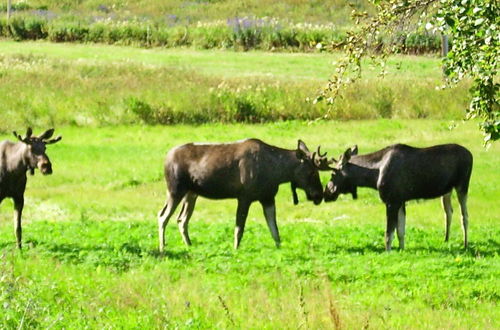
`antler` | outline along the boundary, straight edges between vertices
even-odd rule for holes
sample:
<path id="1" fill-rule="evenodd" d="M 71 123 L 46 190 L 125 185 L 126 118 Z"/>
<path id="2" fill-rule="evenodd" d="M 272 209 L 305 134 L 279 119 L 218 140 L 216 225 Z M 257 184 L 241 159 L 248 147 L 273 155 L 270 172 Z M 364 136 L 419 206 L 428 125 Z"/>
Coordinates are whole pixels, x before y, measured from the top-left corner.
<path id="1" fill-rule="evenodd" d="M 19 140 L 23 142 L 24 142 L 24 140 L 22 136 L 20 135 L 15 131 L 13 131 L 13 135 Z"/>
<path id="2" fill-rule="evenodd" d="M 30 127 L 28 127 L 26 134 L 26 136 L 24 138 L 19 134 L 15 131 L 13 131 L 14 136 L 19 140 L 26 143 L 30 138 L 32 134 L 32 128 Z"/>
<path id="3" fill-rule="evenodd" d="M 320 150 L 320 146 L 318 146 L 317 152 L 313 152 L 312 156 L 312 160 L 314 164 L 319 170 L 323 170 L 327 171 L 328 170 L 332 170 L 334 169 L 330 165 L 337 162 L 333 157 L 329 160 L 326 156 L 328 152 L 324 152 L 324 154 L 321 154 Z M 321 158 L 317 159 L 315 158 L 317 154 Z"/>
<path id="4" fill-rule="evenodd" d="M 320 146 L 318 146 L 317 151 L 318 156 L 322 158 L 326 156 L 327 154 L 327 152 L 324 152 L 323 156 L 320 151 Z"/>
<path id="5" fill-rule="evenodd" d="M 43 141 L 43 140 L 47 140 L 47 139 L 51 138 L 54 132 L 54 128 L 50 128 L 52 129 L 49 129 L 44 132 L 38 136 L 39 139 Z"/>
<path id="6" fill-rule="evenodd" d="M 61 140 L 62 138 L 62 136 L 59 136 L 55 138 L 47 141 L 46 140 L 45 144 L 52 144 L 57 142 Z"/>

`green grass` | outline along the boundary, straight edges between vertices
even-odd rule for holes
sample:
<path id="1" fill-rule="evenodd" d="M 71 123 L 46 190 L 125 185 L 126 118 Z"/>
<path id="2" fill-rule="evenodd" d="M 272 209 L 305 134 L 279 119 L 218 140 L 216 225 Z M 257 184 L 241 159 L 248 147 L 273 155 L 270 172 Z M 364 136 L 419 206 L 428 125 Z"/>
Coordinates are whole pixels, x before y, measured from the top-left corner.
<path id="1" fill-rule="evenodd" d="M 461 123 L 452 131 L 448 120 L 378 120 L 342 122 L 282 122 L 259 125 L 225 124 L 162 126 L 124 126 L 93 128 L 58 127 L 55 133 L 64 135 L 61 142 L 48 148 L 55 172 L 51 177 L 29 176 L 23 225 L 25 247 L 22 253 L 15 250 L 12 226 L 12 203 L 7 199 L 0 207 L 0 323 L 5 328 L 29 327 L 46 328 L 241 328 L 264 329 L 289 328 L 446 328 L 481 329 L 498 327 L 500 286 L 499 236 L 500 192 L 497 187 L 500 150 L 494 143 L 488 151 L 482 147 L 480 133 L 475 122 Z M 176 145 L 191 141 L 229 141 L 253 136 L 289 149 L 294 148 L 299 137 L 312 148 L 319 144 L 334 157 L 353 144 L 358 144 L 361 153 L 373 151 L 392 143 L 400 142 L 421 146 L 455 141 L 469 148 L 475 157 L 469 196 L 470 248 L 463 252 L 457 202 L 454 196 L 455 213 L 450 242 L 444 243 L 444 215 L 438 200 L 410 202 L 407 208 L 406 251 L 383 252 L 384 208 L 375 191 L 361 188 L 358 201 L 344 195 L 338 202 L 313 206 L 299 193 L 300 204 L 294 207 L 288 185 L 281 187 L 277 200 L 278 225 L 282 234 L 283 248 L 276 249 L 257 204 L 251 208 L 241 248 L 235 252 L 232 248 L 235 200 L 214 201 L 199 199 L 190 226 L 193 247 L 185 248 L 173 219 L 167 228 L 167 254 L 161 257 L 157 252 L 156 215 L 165 199 L 165 186 L 162 176 L 162 162 L 166 151 Z M 322 180 L 325 184 L 330 174 L 322 173 Z"/>
<path id="2" fill-rule="evenodd" d="M 145 0 L 138 1 L 84 0 L 80 1 L 28 0 L 27 3 L 33 8 L 43 7 L 58 13 L 71 13 L 84 16 L 108 16 L 152 18 L 171 24 L 187 24 L 199 21 L 225 20 L 229 18 L 249 16 L 266 17 L 274 17 L 295 22 L 328 23 L 334 22 L 341 25 L 350 24 L 349 16 L 351 9 L 348 5 L 349 2 L 358 8 L 365 9 L 369 7 L 367 1 L 347 1 L 343 0 L 327 1 L 300 1 L 290 0 L 277 2 L 268 0 L 254 0 L 242 2 L 238 1 L 193 1 L 189 2 L 176 0 L 161 1 Z M 14 4 L 21 2 L 14 0 Z"/>
<path id="3" fill-rule="evenodd" d="M 315 105 L 310 101 L 324 85 L 333 67 L 330 63 L 337 59 L 337 55 L 317 54 L 282 54 L 259 52 L 235 53 L 237 52 L 149 49 L 94 45 L 55 44 L 35 42 L 19 43 L 4 41 L 0 43 L 0 93 L 5 96 L 0 99 L 0 111 L 5 119 L 4 130 L 27 125 L 94 125 L 127 124 L 140 122 L 153 123 L 254 122 L 276 121 L 291 119 L 314 120 L 325 115 L 331 119 L 416 118 L 461 119 L 467 106 L 468 84 L 464 83 L 453 89 L 437 91 L 435 87 L 441 84 L 441 72 L 438 59 L 431 57 L 396 57 L 389 60 L 389 75 L 383 79 L 378 77 L 375 68 L 367 66 L 362 80 L 345 91 L 342 99 L 332 108 L 323 103 Z"/>
<path id="4" fill-rule="evenodd" d="M 313 80 L 322 82 L 327 79 L 332 72 L 333 67 L 332 63 L 340 58 L 339 54 L 274 53 L 254 51 L 244 53 L 214 50 L 170 49 L 144 49 L 127 47 L 87 44 L 64 44 L 41 42 L 18 42 L 3 40 L 0 44 L 0 54 L 9 56 L 23 54 L 71 61 L 109 64 L 120 63 L 146 65 L 156 67 L 178 67 L 209 75 L 227 78 L 245 77 L 274 78 L 281 80 Z M 388 79 L 396 77 L 407 79 L 411 77 L 416 78 L 424 78 L 433 80 L 441 78 L 441 64 L 439 59 L 433 56 L 398 56 L 390 59 L 388 63 L 389 68 Z M 373 67 L 369 66 L 363 74 L 368 78 L 375 78 L 379 72 Z"/>

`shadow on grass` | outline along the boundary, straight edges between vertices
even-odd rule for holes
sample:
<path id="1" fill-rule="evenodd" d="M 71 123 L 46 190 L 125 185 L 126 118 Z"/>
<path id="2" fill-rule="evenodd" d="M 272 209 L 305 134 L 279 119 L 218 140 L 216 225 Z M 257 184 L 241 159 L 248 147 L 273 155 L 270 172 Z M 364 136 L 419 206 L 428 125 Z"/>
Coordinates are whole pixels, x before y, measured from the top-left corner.
<path id="1" fill-rule="evenodd" d="M 0 249 L 5 249 L 10 247 L 14 247 L 15 246 L 15 242 L 2 242 L 4 243 L 0 243 Z"/>
<path id="2" fill-rule="evenodd" d="M 373 254 L 371 253 L 377 254 L 384 253 L 385 249 L 382 245 L 378 246 L 379 245 L 376 246 L 372 244 L 368 244 L 364 246 L 347 247 L 349 246 L 337 246 L 333 248 L 329 248 L 328 253 L 333 255 L 336 254 L 351 254 L 356 255 Z"/>
<path id="3" fill-rule="evenodd" d="M 172 259 L 181 260 L 190 258 L 188 251 L 170 251 L 161 253 L 156 249 L 146 248 L 138 244 L 130 243 L 126 243 L 116 246 L 105 244 L 100 244 L 83 246 L 75 243 L 51 243 L 41 242 L 32 239 L 25 242 L 27 247 L 40 251 L 58 259 L 62 261 L 69 261 L 77 264 L 90 263 L 95 265 L 118 266 L 121 268 L 127 268 L 132 264 L 140 264 L 146 259 L 151 258 L 159 260 L 164 259 Z"/>
<path id="4" fill-rule="evenodd" d="M 391 252 L 398 252 L 410 254 L 417 254 L 421 255 L 426 254 L 436 254 L 456 256 L 458 255 L 474 257 L 494 257 L 500 255 L 500 241 L 490 238 L 485 240 L 476 242 L 469 242 L 468 248 L 466 249 L 460 244 L 453 244 L 442 242 L 437 243 L 434 245 L 422 244 L 416 243 L 406 247 L 404 250 L 399 249 L 398 244 L 393 244 Z M 329 255 L 341 254 L 363 255 L 368 254 L 381 254 L 386 253 L 385 248 L 383 244 L 374 244 L 371 242 L 364 244 L 358 244 L 355 246 L 340 245 L 332 246 L 327 249 Z"/>

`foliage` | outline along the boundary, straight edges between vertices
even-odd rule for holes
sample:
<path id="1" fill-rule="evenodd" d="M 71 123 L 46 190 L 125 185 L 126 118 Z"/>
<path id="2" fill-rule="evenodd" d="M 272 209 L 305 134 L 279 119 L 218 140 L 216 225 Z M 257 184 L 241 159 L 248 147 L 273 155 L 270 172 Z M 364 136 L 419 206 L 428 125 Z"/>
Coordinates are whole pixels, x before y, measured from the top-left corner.
<path id="1" fill-rule="evenodd" d="M 452 48 L 444 61 L 446 75 L 449 82 L 455 83 L 468 75 L 472 77 L 473 81 L 470 92 L 472 97 L 468 111 L 468 118 L 480 117 L 482 121 L 481 127 L 485 134 L 485 141 L 488 142 L 500 139 L 500 107 L 498 98 L 500 85 L 496 77 L 500 55 L 500 6 L 498 1 L 492 0 L 470 0 L 465 2 L 456 0 L 441 0 L 436 16 L 435 24 L 440 31 L 450 34 L 453 38 Z"/>
<path id="2" fill-rule="evenodd" d="M 190 46 L 201 49 L 222 49 L 247 50 L 258 49 L 262 50 L 320 52 L 325 50 L 325 45 L 343 42 L 346 38 L 343 28 L 330 24 L 292 23 L 286 20 L 280 21 L 275 19 L 248 17 L 238 17 L 210 22 L 198 22 L 194 24 L 170 24 L 134 18 L 124 20 L 99 18 L 100 19 L 86 19 L 70 15 L 59 15 L 45 11 L 40 11 L 28 14 L 19 14 L 8 20 L 4 17 L 0 18 L 0 36 L 19 40 L 31 40 L 44 39 L 55 42 L 101 43 L 147 47 L 171 47 Z M 400 40 L 406 54 L 436 53 L 439 49 L 439 39 L 435 34 L 427 33 L 414 33 Z M 383 44 L 388 41 L 383 37 L 379 42 Z"/>
<path id="3" fill-rule="evenodd" d="M 375 1 L 376 13 L 373 17 L 366 12 L 352 12 L 359 29 L 347 33 L 346 42 L 341 45 L 348 55 L 341 60 L 323 92 L 317 97 L 316 102 L 325 99 L 331 104 L 337 97 L 342 87 L 358 79 L 361 75 L 361 58 L 368 56 L 374 58 L 373 48 L 379 49 L 382 55 L 382 75 L 385 71 L 383 60 L 388 54 L 401 52 L 401 43 L 397 40 L 407 31 L 415 28 L 416 20 L 420 26 L 451 36 L 452 42 L 450 51 L 443 61 L 447 83 L 455 84 L 467 76 L 472 77 L 471 99 L 466 118 L 481 117 L 482 121 L 481 127 L 485 134 L 485 142 L 500 139 L 500 111 L 498 102 L 499 84 L 496 78 L 499 55 L 499 14 L 498 0 L 414 0 L 410 1 L 390 0 L 388 1 Z M 392 35 L 392 42 L 379 44 L 380 35 Z"/>

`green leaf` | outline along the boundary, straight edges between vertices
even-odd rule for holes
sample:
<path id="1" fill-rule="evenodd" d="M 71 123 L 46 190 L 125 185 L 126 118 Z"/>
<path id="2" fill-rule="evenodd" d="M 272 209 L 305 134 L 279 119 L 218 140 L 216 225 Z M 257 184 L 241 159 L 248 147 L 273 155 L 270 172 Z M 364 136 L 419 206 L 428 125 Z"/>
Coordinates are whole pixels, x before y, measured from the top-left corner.
<path id="1" fill-rule="evenodd" d="M 456 27 L 455 26 L 455 20 L 450 17 L 445 17 L 445 20 L 446 24 L 452 28 Z"/>

